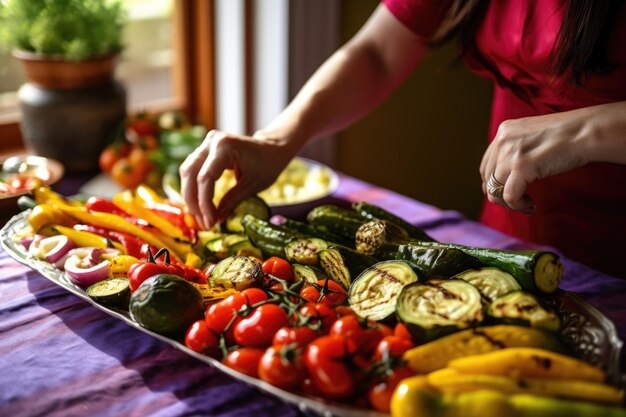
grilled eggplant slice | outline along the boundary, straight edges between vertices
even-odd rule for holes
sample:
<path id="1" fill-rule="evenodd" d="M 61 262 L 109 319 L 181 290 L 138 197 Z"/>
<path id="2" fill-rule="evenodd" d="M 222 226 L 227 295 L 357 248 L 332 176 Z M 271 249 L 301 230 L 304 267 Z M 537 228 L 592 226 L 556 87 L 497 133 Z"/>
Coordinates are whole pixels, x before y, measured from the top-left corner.
<path id="1" fill-rule="evenodd" d="M 212 271 L 209 279 L 211 284 L 227 288 L 233 288 L 239 291 L 246 289 L 257 284 L 262 280 L 263 274 L 261 266 L 257 261 L 245 256 L 230 256 L 219 262 Z"/>
<path id="2" fill-rule="evenodd" d="M 300 239 L 295 239 L 291 241 L 286 245 L 284 250 L 286 259 L 291 262 L 307 265 L 319 265 L 319 253 L 328 248 L 328 243 L 322 239 L 312 238 L 302 238 Z"/>
<path id="3" fill-rule="evenodd" d="M 555 332 L 559 331 L 561 323 L 556 313 L 545 306 L 532 294 L 522 291 L 513 291 L 494 300 L 489 306 L 487 310 L 487 314 L 489 318 L 498 323 L 509 324 L 519 324 Z"/>
<path id="4" fill-rule="evenodd" d="M 419 280 L 418 275 L 412 266 L 403 261 L 384 261 L 375 264 L 363 271 L 350 286 L 348 302 L 350 306 L 359 316 L 378 321 L 384 320 L 395 314 L 397 297 L 404 286 Z"/>
<path id="5" fill-rule="evenodd" d="M 486 267 L 473 270 L 468 270 L 454 276 L 453 279 L 461 279 L 475 286 L 481 294 L 486 302 L 490 303 L 497 298 L 502 296 L 512 291 L 521 290 L 521 287 L 512 275 L 498 268 L 492 267 Z"/>
<path id="6" fill-rule="evenodd" d="M 308 284 L 314 284 L 325 277 L 324 272 L 314 266 L 297 264 L 292 264 L 292 266 L 295 278 L 295 282 L 303 281 Z"/>
<path id="7" fill-rule="evenodd" d="M 397 299 L 396 314 L 399 320 L 405 324 L 417 343 L 423 343 L 460 330 L 475 326 L 481 323 L 484 317 L 481 296 L 477 289 L 472 285 L 462 280 L 430 280 L 422 283 L 418 282 L 404 286 Z"/>
<path id="8" fill-rule="evenodd" d="M 353 280 L 366 269 L 378 262 L 376 259 L 368 256 L 346 247 L 336 245 L 324 250 L 319 253 L 319 262 L 322 269 L 330 278 L 338 282 L 347 290 L 348 290 Z"/>

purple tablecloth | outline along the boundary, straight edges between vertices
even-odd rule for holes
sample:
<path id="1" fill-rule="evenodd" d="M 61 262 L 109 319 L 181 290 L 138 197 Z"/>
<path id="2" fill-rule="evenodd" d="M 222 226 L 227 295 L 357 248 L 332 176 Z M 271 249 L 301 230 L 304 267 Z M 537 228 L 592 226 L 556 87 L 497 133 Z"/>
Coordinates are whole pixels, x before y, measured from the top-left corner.
<path id="1" fill-rule="evenodd" d="M 301 416 L 297 408 L 236 381 L 216 370 L 102 312 L 33 271 L 12 260 L 5 251 L 0 251 L 0 416 L 44 416 L 48 417 L 93 416 L 164 416 Z M 381 206 L 422 227 L 437 240 L 479 246 L 510 249 L 524 248 L 528 245 L 466 219 L 457 212 L 443 211 L 389 191 L 342 175 L 340 187 L 330 202 L 338 203 L 365 200 Z M 607 276 L 564 258 L 565 275 L 561 288 L 578 293 L 614 321 L 622 340 L 626 335 L 626 281 Z"/>

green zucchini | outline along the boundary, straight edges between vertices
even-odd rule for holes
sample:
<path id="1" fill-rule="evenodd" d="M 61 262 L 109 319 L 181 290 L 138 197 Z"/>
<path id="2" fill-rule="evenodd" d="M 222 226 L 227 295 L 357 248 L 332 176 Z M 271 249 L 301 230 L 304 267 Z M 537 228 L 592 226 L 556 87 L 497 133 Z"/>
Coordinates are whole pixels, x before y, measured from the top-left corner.
<path id="1" fill-rule="evenodd" d="M 478 325 L 482 322 L 484 317 L 481 296 L 477 289 L 472 285 L 462 280 L 430 280 L 422 283 L 418 282 L 404 286 L 397 299 L 396 310 L 396 316 L 407 328 L 417 343 L 423 343 L 457 331 Z"/>
<path id="2" fill-rule="evenodd" d="M 357 251 L 382 259 L 393 259 L 397 250 L 396 242 L 408 242 L 410 238 L 408 232 L 395 224 L 385 220 L 378 220 L 374 221 L 370 221 L 361 225 L 357 230 L 355 237 L 355 246 Z M 393 243 L 390 245 L 387 243 Z"/>
<path id="3" fill-rule="evenodd" d="M 313 225 L 295 220 L 285 218 L 280 225 L 288 229 L 291 229 L 304 235 L 324 240 L 333 243 L 343 245 L 351 245 L 352 242 L 336 234 L 321 230 Z"/>
<path id="4" fill-rule="evenodd" d="M 284 257 L 284 249 L 287 243 L 293 239 L 305 237 L 300 233 L 268 222 L 249 214 L 243 216 L 242 223 L 245 233 L 252 244 L 256 247 L 260 249 L 265 257 L 274 256 Z"/>
<path id="5" fill-rule="evenodd" d="M 263 277 L 261 266 L 258 262 L 246 256 L 230 256 L 216 264 L 209 278 L 211 286 L 221 286 L 225 288 L 233 288 L 240 291 L 260 283 Z"/>
<path id="6" fill-rule="evenodd" d="M 218 259 L 223 259 L 231 255 L 231 247 L 240 242 L 246 240 L 248 240 L 246 236 L 242 234 L 222 234 L 222 235 L 213 239 L 208 241 L 205 245 L 205 248 L 209 251 L 215 254 Z"/>
<path id="7" fill-rule="evenodd" d="M 417 265 L 424 273 L 428 279 L 441 279 L 450 278 L 460 272 L 481 267 L 482 265 L 477 259 L 456 248 L 435 247 L 419 246 L 414 244 L 399 245 L 395 255 L 395 259 L 408 261 Z"/>
<path id="8" fill-rule="evenodd" d="M 229 256 L 253 256 L 262 260 L 263 256 L 261 250 L 256 247 L 246 238 L 246 239 L 240 241 L 234 244 L 229 247 Z"/>
<path id="9" fill-rule="evenodd" d="M 120 308 L 127 308 L 129 303 L 130 293 L 129 281 L 128 278 L 118 277 L 103 280 L 88 287 L 86 290 L 87 295 L 97 303 L 107 307 Z"/>
<path id="10" fill-rule="evenodd" d="M 384 261 L 375 264 L 363 271 L 350 286 L 348 302 L 353 311 L 359 316 L 377 321 L 384 320 L 395 314 L 397 297 L 404 286 L 419 280 L 418 276 L 414 269 L 405 261 Z"/>
<path id="11" fill-rule="evenodd" d="M 338 235 L 347 241 L 352 245 L 355 240 L 355 236 L 356 232 L 361 225 L 368 221 L 353 210 L 331 205 L 324 205 L 316 207 L 309 212 L 307 216 L 307 221 L 316 228 L 328 233 Z"/>
<path id="12" fill-rule="evenodd" d="M 328 248 L 328 244 L 325 240 L 314 238 L 301 238 L 299 239 L 293 239 L 286 245 L 284 250 L 286 259 L 290 262 L 308 265 L 319 265 L 319 252 Z"/>
<path id="13" fill-rule="evenodd" d="M 376 259 L 368 256 L 346 247 L 335 245 L 319 253 L 319 262 L 322 269 L 329 277 L 342 285 L 345 289 L 349 289 L 353 279 L 354 279 L 367 268 L 378 262 Z"/>
<path id="14" fill-rule="evenodd" d="M 432 238 L 421 229 L 407 222 L 403 219 L 388 211 L 378 206 L 365 202 L 357 202 L 352 205 L 353 209 L 363 217 L 369 220 L 384 220 L 394 224 L 406 231 L 411 238 L 417 239 L 423 241 L 434 241 L 434 239 Z"/>
<path id="15" fill-rule="evenodd" d="M 325 273 L 315 266 L 296 264 L 292 264 L 292 266 L 295 278 L 295 282 L 303 281 L 308 284 L 314 284 L 325 277 Z"/>
<path id="16" fill-rule="evenodd" d="M 504 295 L 496 299 L 488 306 L 487 313 L 488 317 L 497 323 L 524 325 L 554 332 L 558 332 L 561 324 L 559 319 L 556 313 L 545 306 L 533 295 L 525 291 L 517 290 Z"/>
<path id="17" fill-rule="evenodd" d="M 479 291 L 487 303 L 491 303 L 495 299 L 513 291 L 519 290 L 522 288 L 512 275 L 498 268 L 492 267 L 485 267 L 483 268 L 468 270 L 454 276 L 453 279 L 461 279 L 475 286 Z"/>
<path id="18" fill-rule="evenodd" d="M 271 210 L 264 200 L 257 196 L 250 196 L 236 205 L 232 212 L 227 218 L 223 225 L 227 232 L 236 233 L 240 233 L 244 231 L 244 228 L 241 222 L 243 216 L 247 214 L 254 215 L 255 217 L 265 221 L 269 220 L 271 216 Z"/>
<path id="19" fill-rule="evenodd" d="M 473 247 L 455 244 L 402 239 L 395 231 L 391 231 L 388 224 L 377 221 L 372 222 L 379 222 L 377 226 L 371 225 L 364 226 L 356 235 L 356 246 L 366 253 L 373 253 L 380 258 L 383 255 L 390 256 L 396 248 L 399 252 L 397 258 L 411 260 L 412 246 L 416 247 L 415 251 L 420 252 L 425 248 L 442 249 L 457 249 L 473 257 L 485 266 L 496 267 L 512 275 L 524 290 L 549 294 L 557 290 L 563 274 L 563 266 L 560 262 L 558 255 L 552 252 L 540 250 L 510 251 L 495 249 Z"/>

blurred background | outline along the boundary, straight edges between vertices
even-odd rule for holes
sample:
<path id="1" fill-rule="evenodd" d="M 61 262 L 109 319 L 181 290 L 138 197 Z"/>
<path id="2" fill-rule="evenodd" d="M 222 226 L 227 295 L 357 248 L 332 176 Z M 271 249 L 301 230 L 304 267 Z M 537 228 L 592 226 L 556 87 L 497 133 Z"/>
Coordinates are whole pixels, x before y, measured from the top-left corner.
<path id="1" fill-rule="evenodd" d="M 124 49 L 116 75 L 127 86 L 128 112 L 147 111 L 182 110 L 195 122 L 237 133 L 250 133 L 267 123 L 283 108 L 322 61 L 357 31 L 379 3 L 375 0 L 122 0 L 128 14 L 124 35 Z M 444 209 L 458 210 L 470 218 L 477 218 L 482 198 L 478 168 L 487 140 L 487 128 L 491 90 L 490 83 L 471 74 L 456 59 L 454 44 L 433 52 L 407 82 L 381 107 L 352 127 L 332 137 L 311 143 L 302 155 L 324 162 L 337 170 Z M 7 51 L 0 54 L 0 152 L 9 153 L 22 147 L 19 130 L 20 115 L 16 92 L 25 79 L 20 65 Z"/>

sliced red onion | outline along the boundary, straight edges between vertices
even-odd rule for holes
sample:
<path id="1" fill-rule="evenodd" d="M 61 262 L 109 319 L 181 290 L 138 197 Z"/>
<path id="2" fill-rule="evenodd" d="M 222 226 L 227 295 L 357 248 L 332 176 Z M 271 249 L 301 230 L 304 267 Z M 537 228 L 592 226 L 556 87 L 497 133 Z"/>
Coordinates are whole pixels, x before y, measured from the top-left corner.
<path id="1" fill-rule="evenodd" d="M 65 235 L 56 235 L 54 236 L 48 237 L 40 241 L 39 245 L 40 253 L 40 257 L 44 257 L 49 262 L 53 264 L 74 248 L 73 242 Z"/>
<path id="2" fill-rule="evenodd" d="M 27 250 L 28 250 L 34 239 L 34 236 L 30 236 L 21 239 L 17 242 L 20 244 Z"/>
<path id="3" fill-rule="evenodd" d="M 110 260 L 122 253 L 118 250 L 113 248 L 94 248 L 90 255 L 91 261 L 94 265 L 104 260 Z"/>
<path id="4" fill-rule="evenodd" d="M 286 219 L 284 216 L 280 215 L 273 215 L 270 219 L 270 223 L 271 223 L 275 225 L 279 225 L 279 226 L 285 223 Z"/>
<path id="5" fill-rule="evenodd" d="M 110 261 L 106 260 L 92 266 L 89 258 L 82 258 L 77 255 L 71 255 L 66 261 L 64 265 L 65 272 L 75 284 L 83 288 L 86 288 L 96 283 L 108 278 L 110 266 Z"/>
<path id="6" fill-rule="evenodd" d="M 34 236 L 28 248 L 29 254 L 35 257 L 40 258 L 40 242 L 47 237 L 44 235 L 39 235 L 39 234 Z"/>

